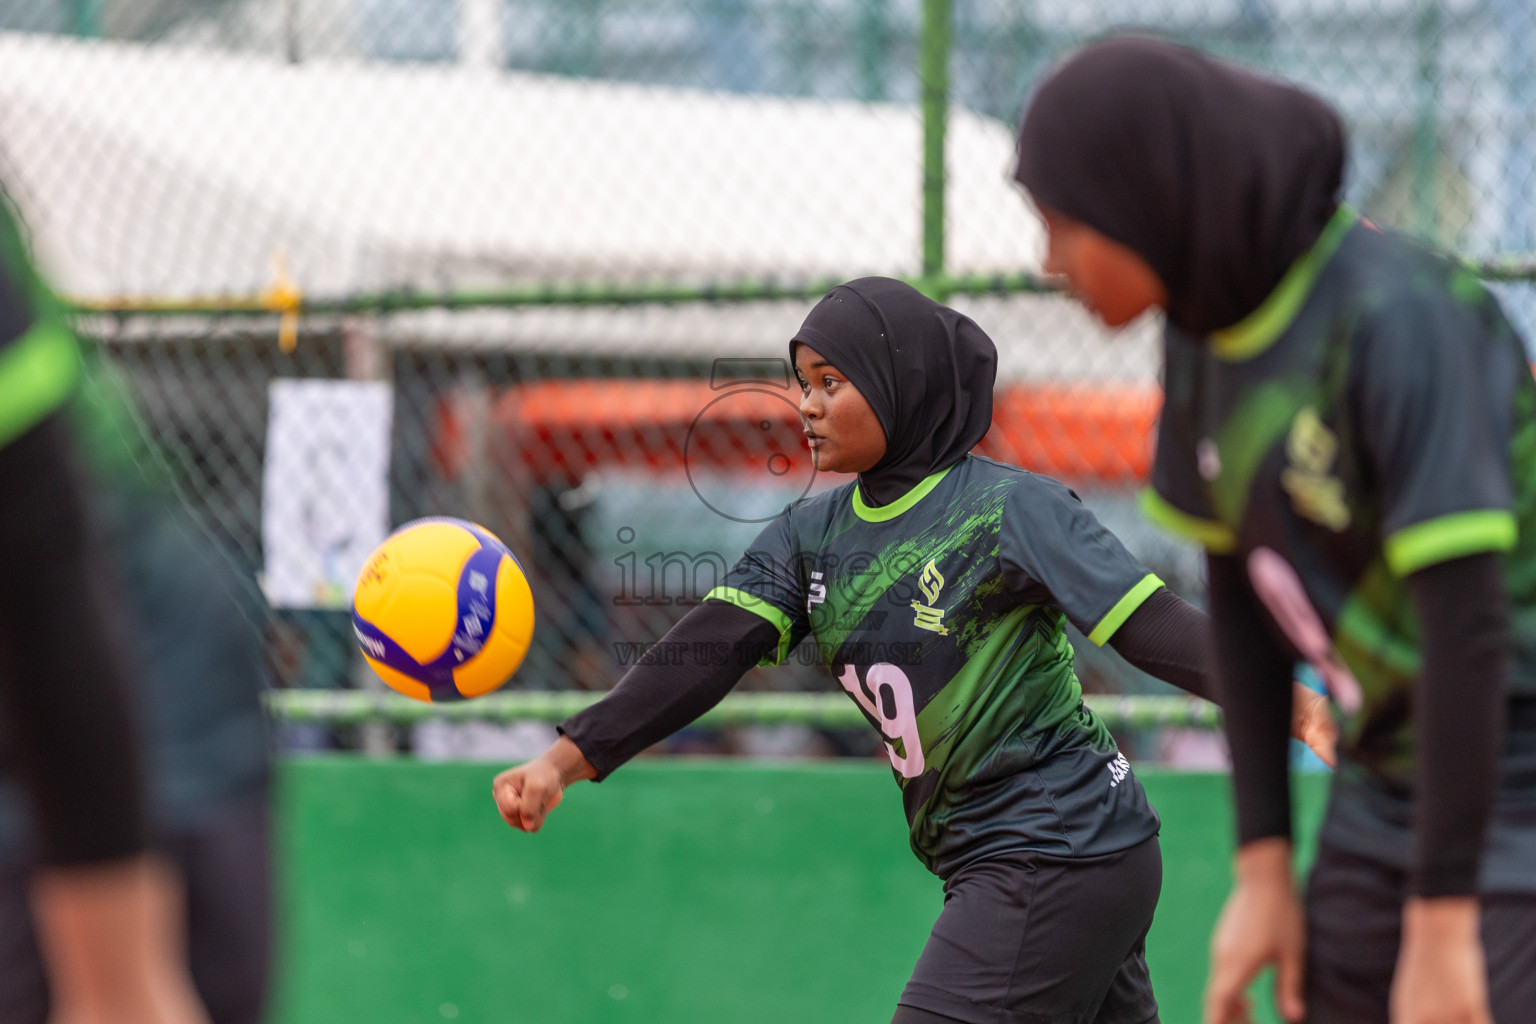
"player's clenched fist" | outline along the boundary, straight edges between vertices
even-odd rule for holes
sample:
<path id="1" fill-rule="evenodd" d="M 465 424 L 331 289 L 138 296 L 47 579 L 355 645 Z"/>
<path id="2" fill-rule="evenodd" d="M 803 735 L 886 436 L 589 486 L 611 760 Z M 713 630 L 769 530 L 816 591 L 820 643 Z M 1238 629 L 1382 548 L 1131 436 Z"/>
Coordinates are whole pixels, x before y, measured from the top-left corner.
<path id="1" fill-rule="evenodd" d="M 558 771 L 544 756 L 528 763 L 499 773 L 493 783 L 493 793 L 501 816 L 512 827 L 529 832 L 535 832 L 542 826 L 545 816 L 562 800 L 564 787 Z"/>
<path id="2" fill-rule="evenodd" d="M 546 815 L 561 803 L 565 787 L 573 781 L 596 778 L 596 771 L 572 741 L 562 735 L 542 756 L 524 764 L 499 773 L 493 781 L 493 796 L 503 819 L 514 828 L 528 832 L 537 832 L 542 826 Z"/>

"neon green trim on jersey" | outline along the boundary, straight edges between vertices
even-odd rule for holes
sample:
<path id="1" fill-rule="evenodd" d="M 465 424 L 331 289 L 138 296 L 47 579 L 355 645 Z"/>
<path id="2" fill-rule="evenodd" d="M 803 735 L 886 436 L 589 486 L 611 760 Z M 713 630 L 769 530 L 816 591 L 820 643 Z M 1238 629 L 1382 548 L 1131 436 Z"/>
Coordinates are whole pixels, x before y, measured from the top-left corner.
<path id="1" fill-rule="evenodd" d="M 75 341 L 71 333 L 59 322 L 39 322 L 10 346 L 0 350 L 0 445 L 8 443 L 60 407 L 72 391 L 80 372 L 80 363 Z"/>
<path id="2" fill-rule="evenodd" d="M 923 479 L 911 490 L 889 505 L 877 507 L 869 507 L 863 501 L 857 483 L 852 490 L 852 505 L 856 516 L 868 522 L 883 522 L 897 517 L 912 507 L 936 487 L 939 482 L 953 469 L 957 463 Z"/>
<path id="3" fill-rule="evenodd" d="M 1149 573 L 1120 599 L 1100 621 L 1088 635 L 1088 639 L 1096 645 L 1102 647 L 1134 611 L 1144 603 L 1151 594 L 1166 584 L 1154 573 Z"/>
<path id="4" fill-rule="evenodd" d="M 782 664 L 788 655 L 791 636 L 792 620 L 783 611 L 762 598 L 732 587 L 716 586 L 705 595 L 705 600 L 715 599 L 723 601 L 759 615 L 777 628 L 780 635 L 776 654 L 772 659 L 766 658 L 759 664 L 765 666 Z"/>
<path id="5" fill-rule="evenodd" d="M 1236 549 L 1236 535 L 1223 523 L 1190 515 L 1175 507 L 1150 487 L 1141 490 L 1138 497 L 1140 507 L 1144 515 L 1155 524 L 1168 531 L 1198 542 L 1210 552 L 1217 554 L 1227 554 Z"/>
<path id="6" fill-rule="evenodd" d="M 1431 565 L 1468 555 L 1495 551 L 1506 552 L 1514 548 L 1518 539 L 1518 526 L 1514 515 L 1510 511 L 1489 509 L 1450 514 L 1405 527 L 1385 539 L 1384 552 L 1387 563 L 1394 574 L 1401 577 Z"/>
<path id="7" fill-rule="evenodd" d="M 1261 353 L 1289 326 L 1311 291 L 1316 279 L 1359 216 L 1351 207 L 1341 204 L 1310 249 L 1293 263 L 1279 283 L 1259 307 L 1235 325 L 1213 332 L 1210 337 L 1212 350 L 1217 357 L 1229 361 L 1245 360 Z"/>

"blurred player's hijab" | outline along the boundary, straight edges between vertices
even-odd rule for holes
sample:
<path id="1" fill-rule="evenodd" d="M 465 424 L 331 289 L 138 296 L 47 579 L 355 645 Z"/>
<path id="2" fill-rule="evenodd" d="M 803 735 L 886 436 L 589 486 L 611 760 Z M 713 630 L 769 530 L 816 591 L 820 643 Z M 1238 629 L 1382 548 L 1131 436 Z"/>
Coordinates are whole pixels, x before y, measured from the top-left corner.
<path id="1" fill-rule="evenodd" d="M 1170 43 L 1129 37 L 1098 41 L 1075 52 L 1050 73 L 1034 92 L 1022 123 L 1015 176 L 1036 200 L 1131 248 L 1154 269 L 1168 292 L 1168 320 L 1177 327 L 1197 336 L 1232 325 L 1259 306 L 1298 256 L 1309 248 L 1337 207 L 1344 159 L 1343 128 L 1331 108 L 1307 92 Z"/>
<path id="2" fill-rule="evenodd" d="M 859 475 L 858 482 L 867 505 L 885 506 L 900 498 L 928 476 L 959 461 L 984 437 L 991 424 L 997 356 L 993 342 L 969 317 L 933 301 L 902 281 L 870 276 L 834 288 L 813 308 L 789 345 L 792 362 L 799 342 L 808 345 L 844 374 L 871 406 L 886 436 L 886 452 L 874 468 Z"/>

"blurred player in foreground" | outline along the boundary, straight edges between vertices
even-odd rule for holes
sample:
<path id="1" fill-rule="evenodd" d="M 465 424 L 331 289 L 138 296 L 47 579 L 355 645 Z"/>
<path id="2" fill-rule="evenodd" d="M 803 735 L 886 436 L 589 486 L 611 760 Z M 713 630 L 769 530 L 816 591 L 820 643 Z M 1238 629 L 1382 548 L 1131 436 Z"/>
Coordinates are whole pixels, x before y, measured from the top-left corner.
<path id="1" fill-rule="evenodd" d="M 79 367 L 73 339 L 53 322 L 35 320 L 29 280 L 12 224 L 0 220 L 0 611 L 0 705 L 7 762 L 27 786 L 39 828 L 40 869 L 35 873 L 31 901 L 57 996 L 59 1020 L 84 1024 L 197 1022 L 204 1020 L 177 952 L 176 889 L 170 871 L 146 855 L 143 766 L 135 732 L 122 624 L 102 584 L 99 551 L 92 542 L 79 464 L 70 432 L 58 411 L 73 390 Z"/>
<path id="2" fill-rule="evenodd" d="M 1521 342 L 1470 270 L 1365 223 L 1337 201 L 1345 153 L 1336 114 L 1310 94 L 1166 43 L 1125 37 L 1092 44 L 1067 59 L 1039 85 L 1022 123 L 1017 176 L 1046 217 L 1050 270 L 1065 275 L 1077 297 L 1113 327 L 1155 306 L 1167 311 L 1165 396 L 1148 512 L 1207 548 L 1218 676 L 1233 759 L 1239 830 L 1235 885 L 1213 941 L 1207 1024 L 1249 1020 L 1246 985 L 1266 964 L 1278 965 L 1278 1008 L 1290 1022 L 1523 1024 L 1536 1018 L 1536 394 Z M 1286 743 L 1291 667 L 1298 656 L 1314 663 L 1346 717 L 1342 753 L 1303 913 L 1294 894 Z"/>
<path id="3" fill-rule="evenodd" d="M 256 1024 L 265 994 L 268 878 L 265 856 L 267 742 L 259 700 L 260 652 L 232 599 L 226 570 L 146 479 L 135 428 L 110 376 L 85 364 L 56 304 L 31 269 L 15 226 L 0 209 L 0 684 L 6 777 L 21 783 L 30 800 L 0 785 L 0 1019 L 9 1024 L 196 1024 Z"/>
<path id="4" fill-rule="evenodd" d="M 1064 626 L 1069 620 L 1096 644 L 1110 643 L 1129 663 L 1203 696 L 1205 619 L 1135 561 L 1066 487 L 1050 479 L 969 454 L 990 428 L 997 351 L 976 323 L 895 280 L 868 277 L 836 288 L 814 308 L 789 347 L 803 393 L 800 407 L 818 471 L 858 473 L 857 481 L 794 503 L 767 527 L 704 604 L 690 612 L 603 701 L 563 723 L 563 737 L 538 759 L 500 774 L 492 787 L 501 814 L 513 827 L 535 832 L 572 780 L 599 778 L 716 704 L 755 662 L 778 663 L 810 633 L 829 669 L 881 733 L 903 795 L 914 853 L 945 882 L 945 905 L 893 1018 L 895 1024 L 1040 1020 L 1143 1024 L 1158 1018 L 1143 950 L 1162 880 L 1157 817 L 1106 727 L 1083 703 Z M 1321 699 L 1301 689 L 1299 699 L 1323 734 L 1314 740 L 1331 756 L 1331 722 Z"/>

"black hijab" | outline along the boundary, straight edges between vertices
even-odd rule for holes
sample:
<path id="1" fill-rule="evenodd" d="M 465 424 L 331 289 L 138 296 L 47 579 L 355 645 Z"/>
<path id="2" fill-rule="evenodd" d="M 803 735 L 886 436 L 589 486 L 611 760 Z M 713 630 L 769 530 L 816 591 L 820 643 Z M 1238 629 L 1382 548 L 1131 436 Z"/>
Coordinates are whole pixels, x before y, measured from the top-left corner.
<path id="1" fill-rule="evenodd" d="M 870 276 L 834 288 L 813 308 L 789 345 L 792 362 L 797 344 L 804 343 L 823 356 L 849 379 L 871 406 L 886 436 L 886 452 L 877 465 L 857 478 L 865 503 L 878 507 L 896 501 L 926 477 L 961 460 L 990 429 L 997 358 L 994 342 L 970 318 L 934 301 L 902 281 Z"/>
<path id="2" fill-rule="evenodd" d="M 1169 294 L 1167 317 L 1174 326 L 1197 336 L 1234 324 L 1258 307 L 1297 257 L 1311 246 L 1337 207 L 1344 160 L 1343 128 L 1334 110 L 1310 93 L 1179 46 L 1154 39 L 1126 37 L 1091 43 L 1061 62 L 1036 89 L 1022 121 L 1015 178 L 1042 204 L 1086 224 L 1135 251 L 1157 272 Z"/>

